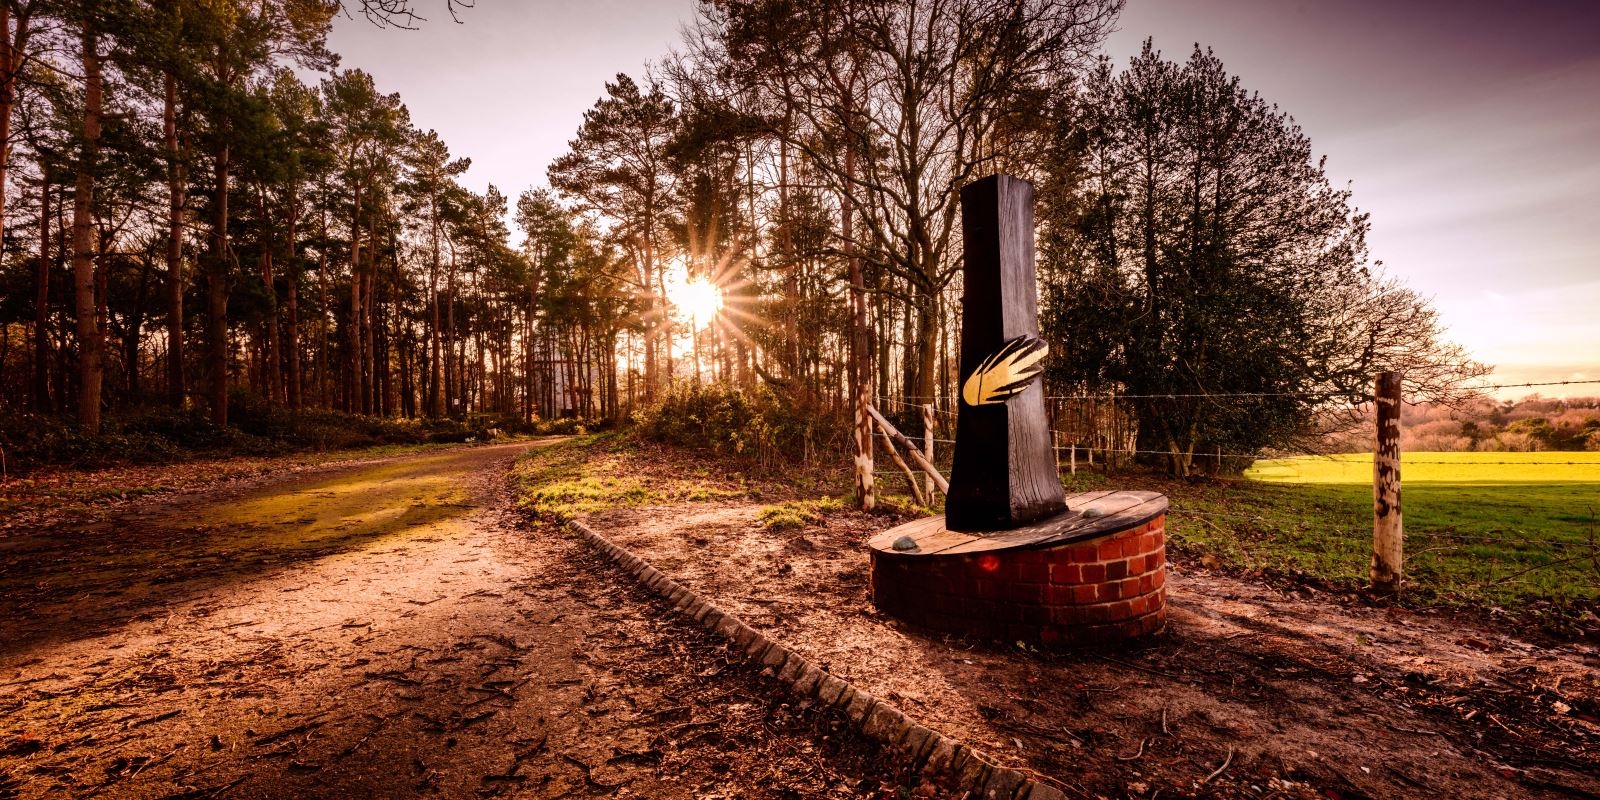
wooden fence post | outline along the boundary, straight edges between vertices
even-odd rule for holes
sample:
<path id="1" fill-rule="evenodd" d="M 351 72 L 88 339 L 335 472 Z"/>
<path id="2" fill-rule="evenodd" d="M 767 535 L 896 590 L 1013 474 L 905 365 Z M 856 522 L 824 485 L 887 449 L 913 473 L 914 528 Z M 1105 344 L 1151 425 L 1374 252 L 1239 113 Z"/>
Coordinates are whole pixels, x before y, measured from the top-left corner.
<path id="1" fill-rule="evenodd" d="M 1382 372 L 1376 377 L 1374 395 L 1376 429 L 1373 494 L 1374 500 L 1373 550 L 1370 573 L 1372 587 L 1375 592 L 1389 594 L 1397 593 L 1402 583 L 1403 545 L 1400 457 L 1402 375 L 1397 372 Z"/>
<path id="2" fill-rule="evenodd" d="M 1076 443 L 1075 439 L 1069 447 L 1069 464 L 1070 474 L 1075 475 L 1076 473 Z"/>
<path id="3" fill-rule="evenodd" d="M 933 403 L 927 403 L 922 406 L 924 431 L 923 440 L 925 457 L 930 462 L 934 462 L 934 437 L 935 411 Z M 930 506 L 934 497 L 935 485 L 932 476 L 924 472 L 924 492 L 929 501 Z"/>
<path id="4" fill-rule="evenodd" d="M 872 420 L 868 414 L 870 382 L 870 378 L 860 381 L 856 397 L 855 422 L 855 487 L 856 498 L 860 508 L 864 510 L 871 510 L 875 508 Z"/>

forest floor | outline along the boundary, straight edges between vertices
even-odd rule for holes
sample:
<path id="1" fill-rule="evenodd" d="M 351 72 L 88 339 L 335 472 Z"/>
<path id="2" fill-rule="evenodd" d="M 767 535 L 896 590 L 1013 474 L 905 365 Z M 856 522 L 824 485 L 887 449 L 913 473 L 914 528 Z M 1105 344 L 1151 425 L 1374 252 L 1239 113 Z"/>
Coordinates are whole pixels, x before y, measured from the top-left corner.
<path id="1" fill-rule="evenodd" d="M 554 527 L 531 529 L 509 501 L 504 478 L 515 457 L 548 442 L 449 448 L 344 464 L 184 467 L 127 478 L 84 476 L 87 483 L 202 487 L 161 496 L 125 499 L 117 492 L 63 511 L 47 502 L 13 507 L 0 530 L 0 798 L 89 797 L 186 798 L 413 797 L 890 797 L 903 780 L 837 716 L 792 707 L 774 680 L 733 658 L 725 644 L 676 619 L 620 572 Z"/>
<path id="2" fill-rule="evenodd" d="M 866 537 L 897 522 L 895 516 L 856 513 L 819 496 L 814 485 L 713 475 L 702 456 L 604 436 L 541 451 L 520 464 L 524 504 L 547 516 L 575 515 L 759 630 L 927 724 L 1054 783 L 1073 796 L 1475 797 L 1600 797 L 1600 650 L 1587 641 L 1544 638 L 1491 612 L 1376 607 L 1352 595 L 1228 574 L 1179 555 L 1171 565 L 1169 630 L 1147 643 L 1056 653 L 929 634 L 876 613 L 867 594 Z"/>

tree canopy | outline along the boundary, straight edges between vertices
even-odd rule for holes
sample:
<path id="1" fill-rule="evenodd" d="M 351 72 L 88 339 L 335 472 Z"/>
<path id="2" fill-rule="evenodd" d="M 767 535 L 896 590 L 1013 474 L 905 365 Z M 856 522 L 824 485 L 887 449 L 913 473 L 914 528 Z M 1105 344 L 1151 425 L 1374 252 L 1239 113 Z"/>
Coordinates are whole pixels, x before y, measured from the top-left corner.
<path id="1" fill-rule="evenodd" d="M 102 412 L 133 415 L 154 406 L 199 410 L 223 425 L 241 396 L 293 411 L 310 407 L 373 415 L 627 418 L 677 383 L 720 383 L 747 393 L 762 385 L 803 420 L 810 445 L 834 444 L 858 394 L 895 413 L 930 402 L 953 408 L 960 273 L 959 188 L 977 177 L 1004 171 L 1035 181 L 1050 393 L 1128 397 L 1139 450 L 1160 451 L 1182 473 L 1197 450 L 1255 451 L 1313 434 L 1363 393 L 1376 370 L 1403 369 L 1423 397 L 1446 398 L 1483 369 L 1445 341 L 1433 308 L 1366 255 L 1367 220 L 1350 189 L 1331 186 L 1310 142 L 1287 113 L 1250 91 L 1204 48 L 1177 64 L 1149 48 L 1122 67 L 1094 55 L 1121 10 L 1120 0 L 824 0 L 703 0 L 679 50 L 645 71 L 608 80 L 542 187 L 472 191 L 462 183 L 472 160 L 414 121 L 402 97 L 326 47 L 338 15 L 406 29 L 471 7 L 453 0 L 425 9 L 401 0 L 225 2 L 6 0 L 0 63 L 0 184 L 4 184 L 0 372 L 6 410 L 73 414 L 85 432 L 97 430 Z M 1198 395 L 1246 395 L 1221 404 Z"/>

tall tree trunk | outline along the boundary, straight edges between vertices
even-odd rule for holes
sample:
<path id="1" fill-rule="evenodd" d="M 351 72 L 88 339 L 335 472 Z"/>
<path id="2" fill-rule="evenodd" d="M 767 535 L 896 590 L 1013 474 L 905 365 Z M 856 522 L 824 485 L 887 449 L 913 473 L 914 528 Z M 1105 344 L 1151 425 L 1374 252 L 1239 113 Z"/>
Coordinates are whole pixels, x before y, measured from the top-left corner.
<path id="1" fill-rule="evenodd" d="M 377 366 L 376 347 L 378 343 L 374 336 L 374 318 L 379 300 L 377 292 L 377 279 L 378 265 L 376 259 L 377 247 L 376 226 L 377 212 L 367 216 L 367 265 L 364 275 L 366 281 L 365 296 L 361 321 L 363 394 L 362 411 L 366 414 L 382 413 L 381 384 Z"/>
<path id="2" fill-rule="evenodd" d="M 780 163 L 779 175 L 781 240 L 783 249 L 785 309 L 784 320 L 784 368 L 793 388 L 798 388 L 799 383 L 796 379 L 800 370 L 800 352 L 799 309 L 801 300 L 798 279 L 799 260 L 794 252 L 789 202 L 789 161 L 788 136 L 780 138 Z"/>
<path id="3" fill-rule="evenodd" d="M 267 301 L 267 313 L 263 352 L 264 370 L 263 381 L 270 403 L 276 404 L 283 401 L 282 390 L 283 385 L 279 347 L 280 331 L 272 252 L 273 242 L 270 232 L 270 225 L 264 224 L 260 255 L 258 261 Z M 258 196 L 258 207 L 260 218 L 264 223 L 269 219 L 265 193 L 263 189 Z"/>
<path id="4" fill-rule="evenodd" d="M 413 383 L 413 361 L 414 349 L 412 345 L 412 330 L 408 324 L 401 328 L 399 336 L 398 356 L 400 372 L 400 394 L 399 411 L 407 420 L 416 416 L 415 390 Z"/>
<path id="5" fill-rule="evenodd" d="M 620 421 L 621 417 L 616 355 L 617 341 L 617 334 L 613 330 L 608 336 L 608 345 L 606 355 L 607 387 L 609 418 L 614 421 Z"/>
<path id="6" fill-rule="evenodd" d="M 899 340 L 902 346 L 901 355 L 901 373 L 904 380 L 901 389 L 904 395 L 903 400 L 914 405 L 924 401 L 917 398 L 919 385 L 918 370 L 920 364 L 917 332 L 919 328 L 917 301 L 898 304 L 904 311 L 900 324 Z M 908 297 L 917 298 L 915 285 L 907 282 Z"/>
<path id="7" fill-rule="evenodd" d="M 291 269 L 286 276 L 286 293 L 287 339 L 285 343 L 287 350 L 287 380 L 288 403 L 291 411 L 299 411 L 302 405 L 302 369 L 299 339 L 298 279 L 295 271 Z"/>
<path id="8" fill-rule="evenodd" d="M 522 316 L 520 336 L 521 348 L 521 378 L 519 383 L 520 391 L 520 416 L 525 420 L 533 420 L 532 401 L 533 382 L 532 369 L 532 299 L 530 290 L 529 303 Z"/>
<path id="9" fill-rule="evenodd" d="M 361 322 L 363 315 L 363 300 L 362 295 L 365 285 L 362 275 L 360 252 L 361 241 L 360 212 L 362 197 L 362 187 L 358 182 L 354 189 L 354 198 L 351 222 L 351 254 L 350 309 L 348 323 L 348 370 L 345 382 L 347 388 L 343 405 L 346 411 L 358 413 L 362 411 L 360 396 L 364 396 L 362 379 L 360 375 L 364 362 L 362 351 Z"/>
<path id="10" fill-rule="evenodd" d="M 93 231 L 92 208 L 101 124 L 100 117 L 103 100 L 103 88 L 97 38 L 92 26 L 85 25 L 81 38 L 81 55 L 84 78 L 83 138 L 75 183 L 72 229 L 72 254 L 79 349 L 79 372 L 78 423 L 85 434 L 94 435 L 99 433 L 102 371 L 103 332 L 100 326 L 96 295 L 96 264 Z"/>
<path id="11" fill-rule="evenodd" d="M 430 349 L 427 415 L 434 418 L 443 416 L 443 370 L 441 362 L 441 351 L 440 328 L 441 320 L 438 283 L 438 274 L 440 267 L 439 219 L 436 201 L 430 198 L 430 222 L 431 256 L 429 272 L 429 296 L 431 317 L 429 331 L 429 345 Z"/>
<path id="12" fill-rule="evenodd" d="M 856 391 L 854 420 L 856 463 L 854 490 L 862 508 L 869 510 L 875 508 L 872 423 L 867 409 L 871 402 L 873 381 L 871 329 L 868 322 L 863 267 L 856 248 L 853 216 L 854 202 L 848 195 L 841 199 L 841 233 L 849 250 L 848 263 L 853 312 L 851 347 L 851 377 Z M 846 172 L 854 176 L 854 147 L 846 152 Z"/>
<path id="13" fill-rule="evenodd" d="M 167 309 L 168 348 L 166 369 L 168 403 L 175 408 L 182 408 L 185 397 L 184 352 L 184 286 L 182 264 L 182 247 L 187 185 L 186 167 L 180 150 L 176 121 L 177 89 L 175 76 L 168 71 L 164 76 L 163 131 L 168 160 L 167 170 L 169 199 L 166 251 Z"/>
<path id="14" fill-rule="evenodd" d="M 914 307 L 917 318 L 916 340 L 917 354 L 916 384 L 912 393 L 918 398 L 910 401 L 915 405 L 933 402 L 936 394 L 937 380 L 936 371 L 940 317 L 936 294 L 931 293 L 920 296 Z"/>
<path id="15" fill-rule="evenodd" d="M 329 314 L 331 310 L 329 304 L 327 243 L 328 239 L 327 216 L 327 194 L 324 189 L 323 196 L 324 202 L 320 204 L 319 219 L 320 237 L 318 259 L 318 280 L 319 302 L 317 356 L 314 368 L 314 379 L 321 408 L 328 409 L 332 407 L 330 384 L 327 378 L 329 354 Z"/>
<path id="16" fill-rule="evenodd" d="M 228 145 L 223 144 L 215 156 L 215 196 L 213 214 L 213 250 L 207 264 L 207 369 L 210 419 L 218 425 L 226 425 L 228 420 L 228 372 L 229 352 L 227 310 L 228 300 L 227 276 L 232 262 L 227 228 L 229 217 L 228 207 L 231 151 Z"/>
<path id="17" fill-rule="evenodd" d="M 663 300 L 657 313 L 646 312 L 648 323 L 644 331 L 645 343 L 645 379 L 644 396 L 646 404 L 652 402 L 655 396 L 656 387 L 660 381 L 660 373 L 658 363 L 658 343 L 669 310 Z M 642 288 L 646 296 L 650 298 L 653 288 L 652 283 L 658 280 L 656 276 L 652 239 L 647 231 L 644 241 L 644 256 Z M 670 343 L 666 346 L 670 349 Z"/>
<path id="18" fill-rule="evenodd" d="M 66 367 L 70 361 L 71 337 L 74 329 L 73 310 L 70 298 L 58 305 L 59 323 L 55 326 L 56 340 L 54 352 L 60 355 L 51 376 L 54 383 L 53 397 L 58 408 L 64 410 L 69 401 L 71 371 Z M 52 270 L 59 275 L 71 275 L 71 252 L 70 223 L 67 213 L 67 193 L 64 186 L 60 188 L 54 208 L 55 218 L 52 225 L 52 237 L 55 241 Z"/>
<path id="19" fill-rule="evenodd" d="M 13 113 L 17 98 L 17 82 L 27 54 L 26 49 L 32 31 L 31 22 L 32 2 L 21 4 L 12 28 L 11 2 L 0 3 L 0 238 L 3 238 L 5 223 L 5 189 L 8 173 Z"/>
<path id="20" fill-rule="evenodd" d="M 292 186 L 289 195 L 289 208 L 286 232 L 288 243 L 289 267 L 286 273 L 287 334 L 285 343 L 288 359 L 288 381 L 287 385 L 288 403 L 292 411 L 298 411 L 302 403 L 301 357 L 299 340 L 298 281 L 302 267 L 297 244 L 297 226 L 299 211 L 297 186 Z"/>
<path id="21" fill-rule="evenodd" d="M 447 281 L 445 343 L 446 351 L 444 367 L 446 414 L 454 416 L 460 404 L 460 397 L 462 385 L 459 368 L 455 368 L 454 345 L 456 334 L 455 312 L 457 260 L 454 246 L 451 246 L 450 265 Z"/>
<path id="22" fill-rule="evenodd" d="M 52 231 L 51 192 L 51 173 L 48 161 L 41 160 L 41 194 L 40 235 L 37 276 L 34 336 L 34 411 L 47 412 L 53 410 L 49 385 L 49 357 L 50 353 L 48 324 Z"/>
<path id="23" fill-rule="evenodd" d="M 128 397 L 135 403 L 139 402 L 142 390 L 139 365 L 139 348 L 146 311 L 146 298 L 152 263 L 152 259 L 146 257 L 141 259 L 140 277 L 132 311 L 128 315 L 126 329 L 123 339 L 123 345 Z"/>
<path id="24" fill-rule="evenodd" d="M 398 413 L 408 416 L 409 403 L 403 397 L 407 384 L 403 379 L 400 386 L 396 388 L 393 374 L 394 358 L 391 354 L 391 348 L 403 359 L 408 348 L 406 332 L 407 323 L 403 314 L 400 289 L 402 278 L 399 243 L 395 228 L 390 229 L 390 264 L 391 268 L 389 292 L 390 298 L 383 335 L 385 343 L 385 357 L 382 363 L 384 377 L 385 414 Z"/>

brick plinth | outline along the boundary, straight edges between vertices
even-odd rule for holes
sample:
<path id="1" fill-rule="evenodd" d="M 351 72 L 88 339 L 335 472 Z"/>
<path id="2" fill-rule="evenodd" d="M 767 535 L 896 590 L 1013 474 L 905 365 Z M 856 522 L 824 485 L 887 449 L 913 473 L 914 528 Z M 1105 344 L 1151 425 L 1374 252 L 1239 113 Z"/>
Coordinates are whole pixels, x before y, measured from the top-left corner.
<path id="1" fill-rule="evenodd" d="M 1027 545 L 962 554 L 931 554 L 911 557 L 875 549 L 871 551 L 872 600 L 883 612 L 926 628 L 980 638 L 1053 644 L 1086 644 L 1131 638 L 1157 632 L 1165 625 L 1165 514 L 1126 529 L 1057 545 Z"/>

